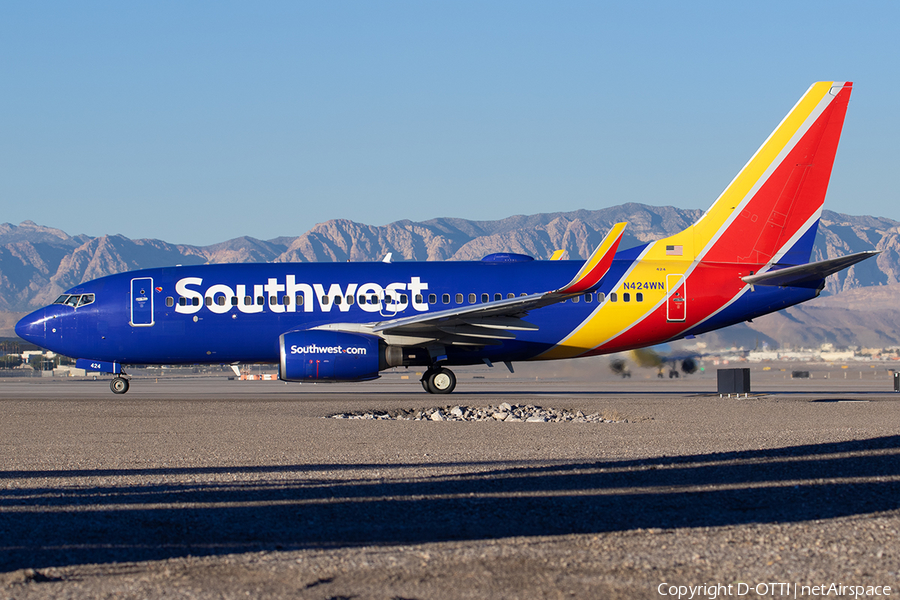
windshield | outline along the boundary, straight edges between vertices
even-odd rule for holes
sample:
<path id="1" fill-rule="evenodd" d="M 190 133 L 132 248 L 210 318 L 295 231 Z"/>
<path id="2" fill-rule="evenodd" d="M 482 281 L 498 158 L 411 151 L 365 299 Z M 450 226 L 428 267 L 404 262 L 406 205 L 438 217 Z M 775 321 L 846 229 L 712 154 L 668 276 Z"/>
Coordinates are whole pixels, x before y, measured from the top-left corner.
<path id="1" fill-rule="evenodd" d="M 74 307 L 80 307 L 88 305 L 95 301 L 95 294 L 91 294 L 73 295 L 65 294 L 58 297 L 52 304 L 63 304 Z"/>

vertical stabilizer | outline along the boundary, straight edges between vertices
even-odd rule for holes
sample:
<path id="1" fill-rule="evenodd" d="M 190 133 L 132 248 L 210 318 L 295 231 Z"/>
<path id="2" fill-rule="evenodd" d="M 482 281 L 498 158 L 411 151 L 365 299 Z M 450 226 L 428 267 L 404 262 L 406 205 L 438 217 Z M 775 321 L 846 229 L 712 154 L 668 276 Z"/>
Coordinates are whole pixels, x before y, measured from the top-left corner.
<path id="1" fill-rule="evenodd" d="M 787 256 L 787 262 L 808 261 L 814 235 L 825 197 L 852 87 L 852 82 L 820 82 L 813 84 L 711 207 L 693 227 L 693 243 L 697 258 L 707 262 L 761 264 L 778 262 Z"/>

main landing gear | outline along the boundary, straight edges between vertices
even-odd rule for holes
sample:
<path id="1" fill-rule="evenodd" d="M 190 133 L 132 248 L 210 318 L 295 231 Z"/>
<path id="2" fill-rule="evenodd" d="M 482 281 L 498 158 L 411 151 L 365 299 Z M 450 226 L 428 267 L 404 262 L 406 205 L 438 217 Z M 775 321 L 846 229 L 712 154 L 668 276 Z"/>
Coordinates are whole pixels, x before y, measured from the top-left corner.
<path id="1" fill-rule="evenodd" d="M 125 394 L 129 389 L 129 380 L 122 377 L 118 376 L 110 381 L 110 387 L 111 391 L 115 394 Z"/>
<path id="2" fill-rule="evenodd" d="M 454 390 L 457 380 L 455 375 L 450 369 L 440 367 L 438 368 L 429 368 L 423 375 L 421 382 L 424 389 L 428 392 L 434 394 L 449 394 Z"/>

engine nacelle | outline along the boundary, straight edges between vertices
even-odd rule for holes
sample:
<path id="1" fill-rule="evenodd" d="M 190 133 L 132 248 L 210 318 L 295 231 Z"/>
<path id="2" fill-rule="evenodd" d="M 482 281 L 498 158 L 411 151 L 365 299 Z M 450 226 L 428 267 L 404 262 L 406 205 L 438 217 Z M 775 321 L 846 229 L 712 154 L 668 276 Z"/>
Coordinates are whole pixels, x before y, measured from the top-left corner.
<path id="1" fill-rule="evenodd" d="M 380 338 L 370 335 L 320 330 L 288 332 L 280 336 L 280 365 L 279 378 L 285 381 L 358 381 L 378 378 L 380 369 L 387 367 Z"/>

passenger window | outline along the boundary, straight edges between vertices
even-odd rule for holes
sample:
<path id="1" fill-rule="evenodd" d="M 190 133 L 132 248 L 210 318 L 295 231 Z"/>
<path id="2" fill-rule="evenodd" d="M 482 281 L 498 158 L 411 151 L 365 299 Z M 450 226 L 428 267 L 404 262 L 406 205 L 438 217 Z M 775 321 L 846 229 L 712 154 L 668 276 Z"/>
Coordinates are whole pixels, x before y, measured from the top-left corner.
<path id="1" fill-rule="evenodd" d="M 588 293 L 584 296 L 586 304 L 587 303 L 589 303 L 593 302 L 593 294 L 589 293 Z"/>
<path id="2" fill-rule="evenodd" d="M 303 295 L 297 295 L 295 298 L 295 302 L 297 306 L 302 306 L 304 303 L 304 299 Z"/>
<path id="3" fill-rule="evenodd" d="M 408 296 L 405 294 L 401 294 L 400 297 L 400 302 L 401 304 L 406 305 L 408 302 Z"/>
<path id="4" fill-rule="evenodd" d="M 417 304 L 421 304 L 423 301 L 423 297 L 421 294 L 417 294 L 416 296 L 415 294 L 415 303 Z"/>
<path id="5" fill-rule="evenodd" d="M 328 296 L 322 296 L 321 299 L 321 304 L 324 305 L 328 305 L 330 300 Z"/>
<path id="6" fill-rule="evenodd" d="M 508 293 L 507 295 L 507 299 L 511 299 L 515 297 L 515 294 L 513 293 Z"/>
<path id="7" fill-rule="evenodd" d="M 174 298 L 172 297 L 167 297 L 166 300 L 166 306 L 169 307 L 173 307 L 174 305 Z"/>
<path id="8" fill-rule="evenodd" d="M 600 292 L 597 296 L 598 300 L 598 303 L 603 303 L 605 299 L 605 293 Z"/>
<path id="9" fill-rule="evenodd" d="M 352 295 L 347 295 L 346 298 L 346 303 L 349 305 L 353 305 L 355 300 L 355 297 Z"/>
<path id="10" fill-rule="evenodd" d="M 643 295 L 641 292 L 637 292 L 639 293 L 636 293 L 636 301 L 639 302 L 643 302 Z"/>
<path id="11" fill-rule="evenodd" d="M 501 293 L 495 293 L 494 296 L 494 300 L 497 301 L 501 300 L 503 296 L 502 295 Z"/>
<path id="12" fill-rule="evenodd" d="M 623 296 L 623 302 L 630 302 L 630 293 L 624 293 Z"/>
<path id="13" fill-rule="evenodd" d="M 436 304 L 437 302 L 437 298 L 435 294 L 429 294 L 428 301 L 429 304 Z"/>
<path id="14" fill-rule="evenodd" d="M 277 303 L 277 296 L 269 296 L 269 305 L 276 305 Z"/>
<path id="15" fill-rule="evenodd" d="M 231 296 L 231 306 L 238 306 L 239 300 L 237 296 Z"/>
<path id="16" fill-rule="evenodd" d="M 211 306 L 212 304 L 212 297 L 205 297 L 205 305 L 207 306 Z"/>
<path id="17" fill-rule="evenodd" d="M 485 293 L 482 293 L 481 298 L 481 302 L 484 303 L 488 303 L 490 298 L 489 294 Z"/>
<path id="18" fill-rule="evenodd" d="M 265 297 L 261 296 L 258 296 L 257 299 L 257 305 L 259 305 L 261 306 L 265 304 Z"/>
<path id="19" fill-rule="evenodd" d="M 200 301 L 199 297 L 193 297 L 191 300 L 191 304 L 194 306 L 198 306 L 200 305 Z"/>
<path id="20" fill-rule="evenodd" d="M 572 302 L 575 303 L 579 303 L 580 301 L 580 296 L 576 296 L 572 298 Z"/>
<path id="21" fill-rule="evenodd" d="M 248 296 L 245 296 L 244 299 L 244 305 L 247 306 L 252 305 L 252 297 Z"/>
<path id="22" fill-rule="evenodd" d="M 335 296 L 334 299 L 334 304 L 337 305 L 341 305 L 342 303 L 342 297 L 340 296 Z"/>
<path id="23" fill-rule="evenodd" d="M 442 297 L 442 304 L 446 305 L 450 304 L 450 294 L 443 294 Z"/>
<path id="24" fill-rule="evenodd" d="M 369 303 L 373 305 L 379 304 L 378 296 L 375 294 L 371 294 Z"/>
<path id="25" fill-rule="evenodd" d="M 461 293 L 457 293 L 455 297 L 456 304 L 463 304 L 464 300 L 464 295 Z"/>
<path id="26" fill-rule="evenodd" d="M 611 293 L 610 296 L 610 302 L 617 302 L 618 298 L 616 293 Z"/>
<path id="27" fill-rule="evenodd" d="M 286 296 L 282 296 L 282 304 L 288 307 L 291 303 L 291 299 L 289 295 L 284 295 Z"/>
<path id="28" fill-rule="evenodd" d="M 468 296 L 468 303 L 471 304 L 475 304 L 476 302 L 476 294 L 472 293 L 471 292 Z"/>
<path id="29" fill-rule="evenodd" d="M 179 306 L 185 306 L 186 304 L 186 298 L 184 297 L 180 297 L 178 302 L 179 304 Z"/>
<path id="30" fill-rule="evenodd" d="M 220 306 L 224 306 L 225 304 L 225 295 L 221 295 L 216 298 L 216 303 Z"/>

